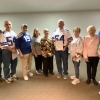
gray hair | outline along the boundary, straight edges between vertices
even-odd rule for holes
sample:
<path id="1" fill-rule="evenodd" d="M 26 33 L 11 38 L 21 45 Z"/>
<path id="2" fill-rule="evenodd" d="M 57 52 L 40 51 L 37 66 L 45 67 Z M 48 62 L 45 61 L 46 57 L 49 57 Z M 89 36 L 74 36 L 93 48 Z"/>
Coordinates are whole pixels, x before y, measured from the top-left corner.
<path id="1" fill-rule="evenodd" d="M 45 33 L 45 31 L 49 31 L 46 27 L 44 30 Z"/>
<path id="2" fill-rule="evenodd" d="M 5 26 L 7 22 L 10 22 L 12 26 L 12 23 L 8 20 L 7 19 L 4 23 Z"/>
<path id="3" fill-rule="evenodd" d="M 88 26 L 87 31 L 88 33 L 90 29 L 94 29 L 96 32 L 96 29 L 94 25 L 89 25 L 91 26 Z"/>
<path id="4" fill-rule="evenodd" d="M 64 25 L 64 20 L 63 19 L 59 19 L 58 22 L 59 24 L 59 22 L 63 22 Z"/>

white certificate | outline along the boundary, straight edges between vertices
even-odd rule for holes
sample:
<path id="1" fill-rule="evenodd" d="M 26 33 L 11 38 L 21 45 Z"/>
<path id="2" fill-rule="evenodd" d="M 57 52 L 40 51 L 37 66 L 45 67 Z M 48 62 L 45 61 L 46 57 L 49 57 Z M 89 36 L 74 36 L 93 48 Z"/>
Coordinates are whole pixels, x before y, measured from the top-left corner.
<path id="1" fill-rule="evenodd" d="M 57 51 L 62 51 L 63 49 L 63 41 L 55 41 L 55 46 Z"/>

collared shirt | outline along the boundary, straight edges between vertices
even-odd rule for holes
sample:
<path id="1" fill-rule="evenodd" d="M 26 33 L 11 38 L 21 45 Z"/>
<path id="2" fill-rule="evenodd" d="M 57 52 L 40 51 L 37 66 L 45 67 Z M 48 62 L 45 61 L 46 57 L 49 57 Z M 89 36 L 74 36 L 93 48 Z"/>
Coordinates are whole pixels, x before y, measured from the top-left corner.
<path id="1" fill-rule="evenodd" d="M 60 28 L 56 29 L 53 33 L 52 39 L 58 40 L 62 40 L 63 42 L 63 46 L 67 46 L 66 45 L 68 41 L 72 41 L 72 37 L 69 31 L 70 30 L 68 30 L 65 28 L 61 30 L 59 29 Z"/>
<path id="2" fill-rule="evenodd" d="M 30 33 L 24 33 L 24 35 L 21 31 L 17 36 L 16 41 L 16 48 L 21 50 L 22 54 L 28 54 L 32 52 L 31 44 L 32 40 L 30 35 L 28 34 Z"/>
<path id="3" fill-rule="evenodd" d="M 44 37 L 41 39 L 41 41 L 40 45 L 42 52 L 43 50 L 45 54 L 49 57 L 53 56 L 54 54 L 54 44 L 50 38 L 48 39 Z"/>

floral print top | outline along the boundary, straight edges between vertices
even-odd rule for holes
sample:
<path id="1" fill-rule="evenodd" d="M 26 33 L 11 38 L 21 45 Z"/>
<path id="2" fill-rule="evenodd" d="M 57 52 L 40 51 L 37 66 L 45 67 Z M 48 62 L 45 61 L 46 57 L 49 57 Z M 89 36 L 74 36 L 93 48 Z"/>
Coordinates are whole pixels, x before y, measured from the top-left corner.
<path id="1" fill-rule="evenodd" d="M 47 56 L 48 57 L 52 57 L 54 54 L 54 44 L 50 38 L 46 39 L 48 38 L 43 37 L 41 40 L 40 45 L 41 49 Z"/>

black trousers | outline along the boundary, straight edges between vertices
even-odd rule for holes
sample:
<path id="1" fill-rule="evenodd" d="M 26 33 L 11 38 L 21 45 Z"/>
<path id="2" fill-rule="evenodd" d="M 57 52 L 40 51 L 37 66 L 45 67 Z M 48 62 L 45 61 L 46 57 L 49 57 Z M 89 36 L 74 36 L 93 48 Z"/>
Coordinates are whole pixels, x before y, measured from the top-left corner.
<path id="1" fill-rule="evenodd" d="M 51 57 L 46 57 L 48 58 L 43 57 L 43 73 L 46 75 L 48 75 L 48 70 L 51 74 L 53 71 L 53 56 Z"/>
<path id="2" fill-rule="evenodd" d="M 2 78 L 2 74 L 1 76 L 2 70 L 2 65 L 1 67 L 2 61 L 2 51 L 0 47 L 0 78 Z"/>
<path id="3" fill-rule="evenodd" d="M 37 71 L 38 69 L 38 71 L 42 69 L 42 55 L 38 55 L 38 57 L 35 57 L 34 55 L 35 63 L 35 67 Z"/>
<path id="4" fill-rule="evenodd" d="M 88 57 L 89 62 L 86 62 L 87 66 L 87 77 L 88 79 L 92 79 L 95 80 L 96 75 L 97 71 L 97 67 L 99 62 L 99 57 Z"/>

